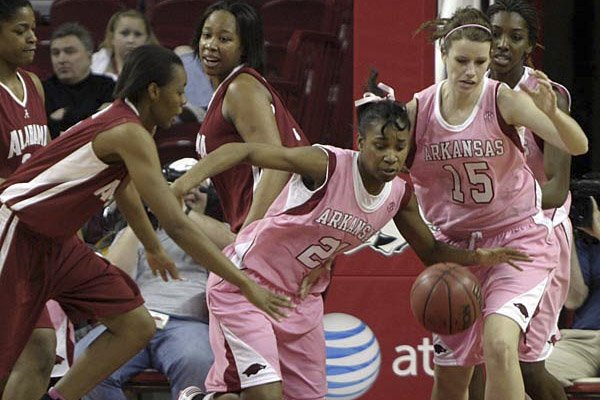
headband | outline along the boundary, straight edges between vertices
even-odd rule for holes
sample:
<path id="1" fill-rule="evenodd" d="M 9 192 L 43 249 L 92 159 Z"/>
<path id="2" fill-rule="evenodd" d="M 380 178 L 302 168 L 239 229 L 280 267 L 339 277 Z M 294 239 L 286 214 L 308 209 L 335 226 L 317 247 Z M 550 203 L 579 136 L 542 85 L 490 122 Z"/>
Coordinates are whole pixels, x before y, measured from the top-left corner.
<path id="1" fill-rule="evenodd" d="M 469 27 L 482 29 L 483 30 L 490 34 L 492 37 L 492 33 L 490 29 L 482 25 L 478 24 L 465 24 L 454 28 L 451 30 L 444 36 L 443 41 L 445 42 L 450 35 L 458 30 L 465 28 L 469 28 Z"/>
<path id="2" fill-rule="evenodd" d="M 362 98 L 355 100 L 355 108 L 365 104 L 373 102 L 378 102 L 386 100 L 390 100 L 395 101 L 395 96 L 394 89 L 381 82 L 377 84 L 377 87 L 387 93 L 384 98 L 376 95 L 371 92 L 365 92 Z"/>

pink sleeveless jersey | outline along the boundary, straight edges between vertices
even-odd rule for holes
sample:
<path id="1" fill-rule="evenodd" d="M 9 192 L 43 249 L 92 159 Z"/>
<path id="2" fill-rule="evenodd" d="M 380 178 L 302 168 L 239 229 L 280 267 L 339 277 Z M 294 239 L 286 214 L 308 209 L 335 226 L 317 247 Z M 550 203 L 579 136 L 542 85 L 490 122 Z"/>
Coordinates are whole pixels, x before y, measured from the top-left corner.
<path id="1" fill-rule="evenodd" d="M 326 182 L 315 191 L 307 190 L 299 175 L 294 175 L 272 205 L 263 219 L 253 222 L 238 233 L 235 243 L 226 248 L 225 252 L 238 266 L 263 280 L 288 293 L 296 293 L 304 276 L 313 269 L 334 258 L 336 254 L 350 250 L 362 244 L 394 217 L 398 210 L 407 204 L 412 194 L 407 182 L 398 177 L 387 183 L 378 196 L 371 196 L 364 187 L 357 168 L 357 152 L 328 146 L 321 146 L 330 156 Z M 325 276 L 311 288 L 313 293 L 321 293 L 329 283 L 329 276 Z"/>
<path id="2" fill-rule="evenodd" d="M 529 129 L 523 127 L 518 129 L 520 129 L 524 138 L 525 151 L 527 163 L 539 183 L 543 185 L 547 180 L 544 168 L 544 141 L 536 135 Z M 554 225 L 558 225 L 567 218 L 570 210 L 571 197 L 570 192 L 564 205 L 556 209 L 544 210 L 545 215 L 553 220 Z M 515 86 L 514 90 L 520 90 L 519 85 L 523 84 L 531 88 L 535 87 L 536 83 L 536 78 L 530 74 L 534 71 L 530 67 L 525 67 L 523 76 L 517 85 Z M 569 91 L 563 86 L 555 82 L 551 82 L 554 88 L 567 98 L 569 110 L 571 106 L 571 97 Z"/>
<path id="3" fill-rule="evenodd" d="M 116 100 L 110 106 L 73 126 L 57 139 L 39 151 L 21 168 L 0 186 L 0 202 L 9 206 L 26 226 L 33 231 L 52 238 L 63 239 L 74 235 L 89 218 L 101 210 L 104 205 L 111 200 L 120 183 L 127 175 L 127 169 L 122 162 L 109 165 L 101 161 L 94 153 L 92 143 L 97 134 L 121 124 L 130 123 L 142 124 L 134 107 L 130 102 Z"/>
<path id="4" fill-rule="evenodd" d="M 25 161 L 30 157 L 32 153 L 47 145 L 48 139 L 47 119 L 43 101 L 32 79 L 26 71 L 18 68 L 17 75 L 23 87 L 23 100 L 19 99 L 8 87 L 1 83 L 0 84 L 0 178 L 6 178 L 10 175 Z"/>
<path id="5" fill-rule="evenodd" d="M 442 83 L 434 85 L 415 95 L 418 106 L 413 147 L 408 160 L 415 189 L 415 193 L 427 219 L 449 237 L 458 239 L 467 237 L 475 231 L 492 233 L 501 231 L 539 213 L 541 208 L 541 199 L 539 188 L 531 171 L 526 165 L 522 142 L 515 128 L 505 123 L 497 107 L 497 92 L 501 83 L 484 77 L 482 93 L 472 113 L 463 124 L 456 126 L 448 124 L 442 116 L 439 104 Z"/>
<path id="6" fill-rule="evenodd" d="M 224 144 L 232 142 L 244 142 L 233 124 L 228 121 L 223 117 L 222 110 L 223 101 L 229 85 L 238 75 L 243 73 L 251 75 L 264 85 L 271 95 L 273 100 L 271 107 L 275 116 L 282 144 L 287 147 L 307 146 L 309 143 L 300 127 L 285 107 L 279 95 L 267 81 L 256 71 L 250 67 L 239 66 L 219 85 L 209 104 L 208 110 L 199 132 L 196 145 L 199 157 L 203 157 Z M 241 164 L 211 178 L 220 199 L 225 219 L 231 226 L 232 231 L 238 232 L 246 218 L 252 202 L 253 191 L 258 182 L 260 170 L 245 164 Z"/>

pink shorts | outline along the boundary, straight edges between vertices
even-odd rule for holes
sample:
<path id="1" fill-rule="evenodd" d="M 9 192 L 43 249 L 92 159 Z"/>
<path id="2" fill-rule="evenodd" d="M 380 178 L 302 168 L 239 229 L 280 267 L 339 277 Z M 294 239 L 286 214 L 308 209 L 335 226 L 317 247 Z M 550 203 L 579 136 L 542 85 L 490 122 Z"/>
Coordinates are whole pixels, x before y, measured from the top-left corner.
<path id="1" fill-rule="evenodd" d="M 70 319 L 75 322 L 118 315 L 136 308 L 143 304 L 143 300 L 135 282 L 119 269 L 97 255 L 78 238 L 72 237 L 60 243 L 32 232 L 18 222 L 18 218 L 4 206 L 0 210 L 0 319 L 3 329 L 0 330 L 0 378 L 8 374 L 28 340 L 47 302 L 51 298 L 57 301 Z"/>
<path id="2" fill-rule="evenodd" d="M 559 245 L 560 252 L 558 265 L 551 275 L 548 285 L 548 289 L 544 294 L 534 315 L 526 331 L 521 337 L 519 348 L 519 357 L 522 362 L 535 362 L 547 359 L 551 353 L 555 343 L 560 337 L 558 326 L 558 318 L 567 296 L 569 286 L 571 253 L 573 241 L 572 234 L 572 226 L 570 221 L 567 217 L 562 223 L 555 227 L 555 232 Z"/>
<path id="3" fill-rule="evenodd" d="M 501 264 L 491 268 L 471 267 L 470 270 L 477 276 L 481 283 L 483 306 L 482 315 L 469 330 L 455 335 L 433 335 L 434 349 L 434 362 L 439 365 L 448 366 L 469 366 L 483 363 L 483 349 L 482 342 L 483 322 L 490 314 L 501 314 L 515 321 L 523 332 L 527 332 L 530 324 L 542 299 L 547 291 L 558 263 L 559 247 L 555 233 L 542 225 L 538 225 L 531 220 L 504 232 L 490 236 L 483 235 L 476 243 L 476 248 L 510 247 L 527 253 L 534 261 L 518 264 L 524 271 L 518 271 L 508 264 Z M 469 240 L 453 241 L 438 233 L 440 240 L 462 248 L 469 248 Z"/>
<path id="4" fill-rule="evenodd" d="M 285 400 L 322 400 L 327 392 L 325 365 L 326 361 L 323 322 L 323 304 L 321 295 L 308 296 L 305 300 L 296 299 L 296 307 L 288 312 L 289 316 L 280 322 L 275 321 L 248 301 L 240 292 L 238 288 L 211 273 L 207 285 L 207 300 L 210 312 L 209 333 L 215 360 L 206 380 L 207 391 L 216 393 L 237 392 L 249 387 L 275 382 L 283 381 L 283 391 Z M 261 282 L 265 287 L 270 285 Z M 268 288 L 277 292 L 273 287 Z"/>

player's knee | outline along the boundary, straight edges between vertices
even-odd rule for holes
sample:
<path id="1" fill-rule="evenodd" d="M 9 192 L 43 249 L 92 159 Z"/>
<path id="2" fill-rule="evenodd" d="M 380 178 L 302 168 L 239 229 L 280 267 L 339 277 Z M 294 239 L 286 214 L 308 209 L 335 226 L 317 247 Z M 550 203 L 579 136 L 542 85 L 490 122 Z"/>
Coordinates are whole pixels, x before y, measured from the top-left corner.
<path id="1" fill-rule="evenodd" d="M 485 342 L 484 353 L 486 361 L 486 364 L 491 363 L 504 366 L 508 368 L 516 362 L 518 356 L 516 343 L 513 343 L 505 338 L 500 336 L 487 339 Z"/>
<path id="2" fill-rule="evenodd" d="M 136 309 L 129 312 L 123 316 L 118 317 L 119 319 L 118 323 L 112 325 L 113 332 L 117 334 L 123 334 L 138 343 L 140 348 L 143 347 L 151 340 L 155 333 L 156 327 L 154 320 L 144 307 L 139 307 Z M 130 335 L 133 331 L 136 335 Z"/>
<path id="3" fill-rule="evenodd" d="M 30 373 L 46 377 L 47 375 L 49 378 L 52 369 L 55 363 L 56 355 L 56 335 L 54 330 L 50 329 L 35 329 L 32 333 L 25 349 L 24 348 L 25 355 L 22 359 L 26 363 L 22 366 Z"/>

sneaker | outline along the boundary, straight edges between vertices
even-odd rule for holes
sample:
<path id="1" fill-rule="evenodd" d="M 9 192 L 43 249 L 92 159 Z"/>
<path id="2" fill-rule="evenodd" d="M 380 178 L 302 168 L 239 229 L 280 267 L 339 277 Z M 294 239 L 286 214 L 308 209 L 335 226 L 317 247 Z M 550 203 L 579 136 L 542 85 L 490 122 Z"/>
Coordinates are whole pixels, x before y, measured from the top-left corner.
<path id="1" fill-rule="evenodd" d="M 178 400 L 200 400 L 204 399 L 204 395 L 205 395 L 201 389 L 195 386 L 191 386 L 182 390 L 179 395 Z"/>

